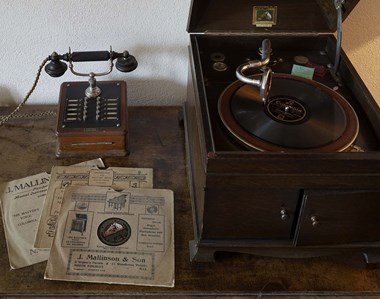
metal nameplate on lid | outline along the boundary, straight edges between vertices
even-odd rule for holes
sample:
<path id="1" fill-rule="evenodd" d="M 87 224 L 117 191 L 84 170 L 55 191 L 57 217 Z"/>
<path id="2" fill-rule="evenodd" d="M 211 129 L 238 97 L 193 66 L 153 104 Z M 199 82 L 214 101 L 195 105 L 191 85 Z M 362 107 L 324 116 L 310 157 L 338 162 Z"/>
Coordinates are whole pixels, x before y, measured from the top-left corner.
<path id="1" fill-rule="evenodd" d="M 277 24 L 277 6 L 254 6 L 253 9 L 253 18 L 252 23 L 257 27 L 271 27 Z"/>
<path id="2" fill-rule="evenodd" d="M 277 24 L 277 6 L 254 6 L 253 9 L 253 13 L 252 24 L 256 26 L 257 27 L 271 27 Z"/>

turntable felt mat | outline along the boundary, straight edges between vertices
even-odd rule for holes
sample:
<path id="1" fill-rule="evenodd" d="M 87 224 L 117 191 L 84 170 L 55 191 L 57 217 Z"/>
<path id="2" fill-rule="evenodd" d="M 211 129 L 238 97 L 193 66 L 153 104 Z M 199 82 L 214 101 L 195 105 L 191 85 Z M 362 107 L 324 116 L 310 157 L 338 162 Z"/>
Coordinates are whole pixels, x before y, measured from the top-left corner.
<path id="1" fill-rule="evenodd" d="M 274 144 L 292 148 L 309 148 L 316 147 L 330 143 L 334 141 L 342 135 L 346 126 L 346 118 L 344 112 L 338 103 L 330 98 L 331 96 L 312 86 L 304 84 L 293 80 L 274 78 L 271 90 L 268 99 L 283 98 L 293 99 L 301 103 L 306 112 L 305 118 L 295 123 L 289 123 L 278 121 L 271 117 L 269 113 L 266 113 L 261 100 L 256 94 L 251 86 L 245 85 L 238 90 L 233 96 L 231 103 L 231 108 L 239 123 L 248 131 L 254 135 L 264 140 Z"/>

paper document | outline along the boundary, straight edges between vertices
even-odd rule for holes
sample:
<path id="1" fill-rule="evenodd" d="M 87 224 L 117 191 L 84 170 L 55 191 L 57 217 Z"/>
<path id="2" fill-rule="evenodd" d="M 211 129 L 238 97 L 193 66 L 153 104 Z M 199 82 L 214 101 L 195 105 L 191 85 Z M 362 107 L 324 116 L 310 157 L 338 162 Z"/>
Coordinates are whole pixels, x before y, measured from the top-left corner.
<path id="1" fill-rule="evenodd" d="M 34 241 L 44 202 L 47 192 L 50 179 L 50 174 L 46 173 L 42 173 L 1 184 L 0 191 L 1 208 L 4 228 L 6 238 L 9 260 L 11 269 L 17 269 L 47 260 L 49 255 L 49 249 L 38 249 L 34 248 Z M 104 167 L 102 159 L 96 159 L 77 164 L 80 165 L 90 165 Z"/>
<path id="2" fill-rule="evenodd" d="M 153 170 L 150 168 L 132 168 L 116 167 L 104 169 L 99 169 L 96 167 L 73 167 L 55 166 L 52 169 L 50 182 L 35 240 L 34 245 L 37 248 L 50 248 L 55 233 L 58 217 L 62 202 L 63 195 L 65 188 L 72 185 L 109 186 L 115 188 L 153 188 Z"/>
<path id="3" fill-rule="evenodd" d="M 65 190 L 57 228 L 46 270 L 45 279 L 89 282 L 127 284 L 174 287 L 174 225 L 173 194 L 172 190 L 152 189 L 126 189 L 119 192 L 107 187 L 71 186 Z"/>
<path id="4" fill-rule="evenodd" d="M 33 245 L 36 232 L 49 182 L 50 175 L 47 173 L 42 173 L 37 175 L 32 176 L 22 179 L 9 182 L 2 185 L 1 194 L 2 194 L 1 205 L 3 221 L 7 245 L 9 261 L 11 269 L 15 269 L 20 268 L 47 260 L 50 251 L 46 249 L 35 249 Z"/>

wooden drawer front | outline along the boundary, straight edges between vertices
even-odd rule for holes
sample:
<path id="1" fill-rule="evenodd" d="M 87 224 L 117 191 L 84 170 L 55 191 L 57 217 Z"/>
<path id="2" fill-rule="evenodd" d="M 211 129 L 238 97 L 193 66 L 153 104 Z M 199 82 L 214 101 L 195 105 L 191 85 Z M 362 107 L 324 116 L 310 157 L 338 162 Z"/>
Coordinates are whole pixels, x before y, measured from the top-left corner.
<path id="1" fill-rule="evenodd" d="M 292 227 L 299 194 L 298 190 L 206 190 L 205 199 L 205 206 L 203 218 L 203 237 L 206 239 L 249 239 L 254 241 L 265 240 L 290 240 L 292 237 Z"/>
<path id="2" fill-rule="evenodd" d="M 380 241 L 380 190 L 344 191 L 338 190 L 334 191 L 306 191 L 304 195 L 301 211 L 296 233 L 296 238 L 295 242 L 297 246 L 302 245 L 317 245 L 340 244 L 347 244 L 351 243 Z"/>

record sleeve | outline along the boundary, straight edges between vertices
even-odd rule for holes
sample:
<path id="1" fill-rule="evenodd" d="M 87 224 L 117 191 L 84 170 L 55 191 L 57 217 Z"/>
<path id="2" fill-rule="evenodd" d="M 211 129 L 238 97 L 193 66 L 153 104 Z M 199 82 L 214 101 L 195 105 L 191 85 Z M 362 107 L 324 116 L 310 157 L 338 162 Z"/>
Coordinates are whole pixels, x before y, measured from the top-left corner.
<path id="1" fill-rule="evenodd" d="M 50 177 L 49 173 L 42 173 L 4 183 L 0 187 L 1 206 L 2 216 L 6 240 L 8 252 L 8 256 L 11 270 L 21 268 L 47 260 L 49 255 L 49 249 L 38 249 L 33 247 L 34 238 L 37 230 L 42 208 L 47 191 Z"/>
<path id="2" fill-rule="evenodd" d="M 49 248 L 35 248 L 34 243 L 35 237 L 38 227 L 51 176 L 49 173 L 42 173 L 11 181 L 0 184 L 0 196 L 2 216 L 7 244 L 8 254 L 11 269 L 16 269 L 21 268 L 47 260 L 49 255 Z M 75 165 L 82 166 L 105 167 L 103 162 L 100 158 L 92 160 L 86 161 Z"/>
<path id="3" fill-rule="evenodd" d="M 114 187 L 122 189 L 127 188 L 153 188 L 153 168 L 147 168 L 110 167 L 105 169 L 100 169 L 96 166 L 53 166 L 51 173 L 51 178 L 46 197 L 41 214 L 41 218 L 38 227 L 34 243 L 35 248 L 50 248 L 55 232 L 58 217 L 62 201 L 63 192 L 67 186 L 74 185 L 85 185 Z"/>
<path id="4" fill-rule="evenodd" d="M 83 186 L 70 186 L 65 191 L 57 228 L 45 274 L 45 279 L 101 283 L 130 284 L 169 287 L 174 287 L 174 225 L 173 194 L 172 190 L 156 189 L 125 189 L 121 191 L 117 191 L 109 187 Z"/>

